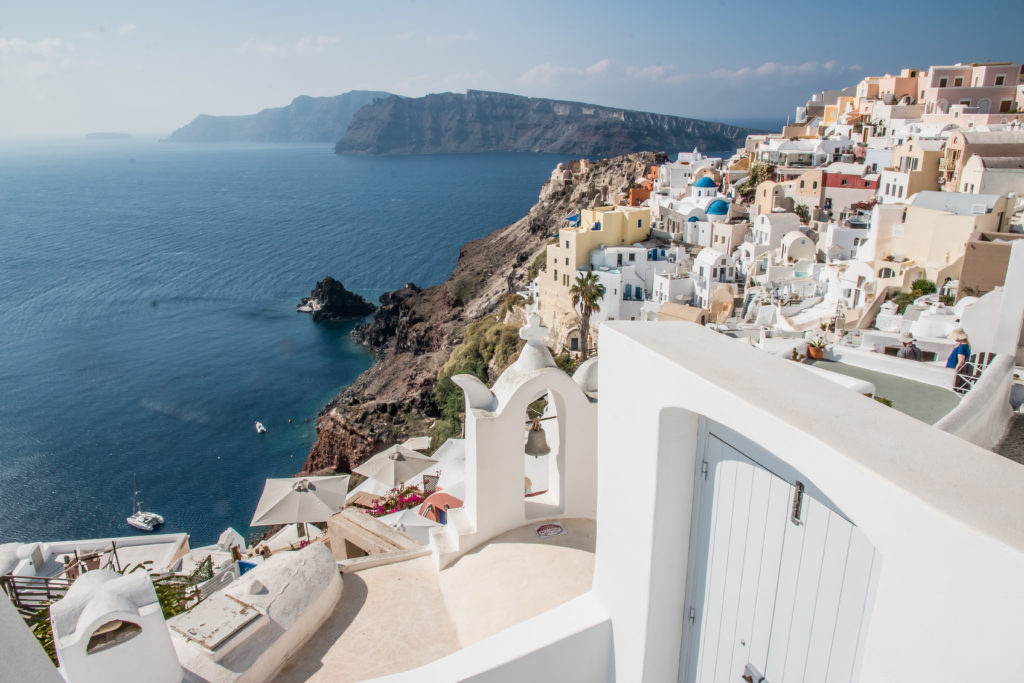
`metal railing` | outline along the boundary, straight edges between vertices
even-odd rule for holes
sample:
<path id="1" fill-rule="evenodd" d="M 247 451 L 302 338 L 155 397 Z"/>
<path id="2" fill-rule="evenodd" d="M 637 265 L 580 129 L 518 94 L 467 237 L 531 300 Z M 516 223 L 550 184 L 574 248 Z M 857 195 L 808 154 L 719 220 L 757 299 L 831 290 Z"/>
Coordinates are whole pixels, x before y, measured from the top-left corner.
<path id="1" fill-rule="evenodd" d="M 5 575 L 0 577 L 0 587 L 23 617 L 29 617 L 48 605 L 64 596 L 72 583 L 71 579 L 59 577 L 42 577 Z"/>

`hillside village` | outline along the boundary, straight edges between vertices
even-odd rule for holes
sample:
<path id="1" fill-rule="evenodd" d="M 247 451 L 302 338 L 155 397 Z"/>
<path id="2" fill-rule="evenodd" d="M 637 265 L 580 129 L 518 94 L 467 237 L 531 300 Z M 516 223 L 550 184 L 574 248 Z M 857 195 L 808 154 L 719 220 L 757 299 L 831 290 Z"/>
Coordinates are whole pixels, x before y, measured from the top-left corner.
<path id="1" fill-rule="evenodd" d="M 907 323 L 974 299 L 1003 284 L 1010 243 L 1024 234 L 1024 120 L 1020 64 L 1001 63 L 904 69 L 896 76 L 870 77 L 845 90 L 820 92 L 795 110 L 795 122 L 776 134 L 752 136 L 731 158 L 708 158 L 695 149 L 652 169 L 612 205 L 591 207 L 569 217 L 548 249 L 543 272 L 525 293 L 552 332 L 548 340 L 553 349 L 581 352 L 580 315 L 568 292 L 582 273 L 594 273 L 604 291 L 590 319 L 589 339 L 599 338 L 599 324 L 607 320 L 708 320 L 733 336 L 820 336 L 819 324 L 827 323 L 830 343 L 860 344 L 886 302 L 896 301 Z M 868 334 L 875 351 L 895 350 L 902 325 L 890 316 L 878 334 Z M 953 347 L 942 341 L 952 329 L 937 329 L 918 341 L 940 356 Z M 558 168 L 551 181 L 569 181 L 571 169 Z M 915 282 L 925 287 L 907 312 Z"/>
<path id="2" fill-rule="evenodd" d="M 0 628 L 5 678 L 46 681 L 510 681 L 739 681 L 1014 680 L 1024 665 L 1017 635 L 1024 629 L 1023 467 L 1002 453 L 1019 452 L 1024 298 L 1024 64 L 990 63 L 907 69 L 811 96 L 781 133 L 751 136 L 729 159 L 685 151 L 566 217 L 536 261 L 536 277 L 503 315 L 522 323 L 501 372 L 491 385 L 472 374 L 453 374 L 445 403 L 462 418 L 460 433 L 438 444 L 424 434 L 395 444 L 344 474 L 268 480 L 251 524 L 274 529 L 255 544 L 230 528 L 213 545 L 191 549 L 187 534 L 0 544 Z M 552 187 L 571 184 L 586 160 L 555 169 Z"/>

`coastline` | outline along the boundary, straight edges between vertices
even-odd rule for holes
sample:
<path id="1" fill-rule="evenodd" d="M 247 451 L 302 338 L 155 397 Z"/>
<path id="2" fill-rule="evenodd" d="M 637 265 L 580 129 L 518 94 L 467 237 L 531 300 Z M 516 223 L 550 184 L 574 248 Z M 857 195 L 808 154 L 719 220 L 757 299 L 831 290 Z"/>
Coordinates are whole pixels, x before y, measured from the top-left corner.
<path id="1" fill-rule="evenodd" d="M 569 174 L 556 168 L 540 190 L 538 199 L 528 213 L 517 221 L 462 246 L 456 267 L 443 283 L 422 289 L 411 283 L 381 296 L 379 309 L 353 330 L 352 337 L 374 352 L 374 364 L 320 411 L 317 422 L 317 437 L 300 471 L 305 474 L 348 472 L 363 459 L 409 437 L 427 433 L 431 422 L 439 416 L 432 394 L 438 371 L 461 341 L 467 326 L 497 312 L 508 295 L 527 287 L 531 267 L 565 216 L 596 201 L 613 201 L 617 193 L 666 157 L 660 154 L 641 152 L 584 164 L 579 172 Z"/>

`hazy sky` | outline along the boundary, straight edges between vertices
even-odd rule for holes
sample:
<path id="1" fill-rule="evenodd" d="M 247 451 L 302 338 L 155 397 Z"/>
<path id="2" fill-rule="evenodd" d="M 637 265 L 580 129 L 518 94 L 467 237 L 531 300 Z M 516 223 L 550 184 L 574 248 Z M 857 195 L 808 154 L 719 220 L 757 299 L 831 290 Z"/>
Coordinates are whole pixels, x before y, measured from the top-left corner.
<path id="1" fill-rule="evenodd" d="M 383 90 L 409 96 L 471 88 L 564 99 L 710 119 L 784 118 L 813 91 L 852 85 L 866 75 L 961 61 L 1022 60 L 1018 1 L 928 2 L 791 3 L 741 0 L 617 2 L 515 2 L 398 0 L 356 3 L 301 0 L 290 2 L 136 2 L 11 2 L 0 11 L 0 138 L 76 135 L 98 130 L 166 134 L 200 114 L 244 114 L 284 105 L 297 95 L 333 95 L 353 89 Z"/>

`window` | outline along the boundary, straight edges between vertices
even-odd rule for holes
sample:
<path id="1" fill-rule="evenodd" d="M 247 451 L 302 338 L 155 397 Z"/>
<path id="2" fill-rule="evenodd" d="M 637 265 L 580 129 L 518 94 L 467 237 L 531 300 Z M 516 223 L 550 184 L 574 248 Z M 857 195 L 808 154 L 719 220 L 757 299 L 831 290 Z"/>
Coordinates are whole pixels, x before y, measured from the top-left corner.
<path id="1" fill-rule="evenodd" d="M 1000 74 L 995 77 L 995 84 L 996 86 L 1000 86 L 1004 85 L 1005 80 L 1005 76 L 1004 74 Z"/>
<path id="2" fill-rule="evenodd" d="M 554 280 L 557 282 L 559 278 L 558 277 L 558 272 L 556 268 L 553 273 Z"/>
<path id="3" fill-rule="evenodd" d="M 901 185 L 898 189 L 898 197 L 900 198 L 904 197 L 903 196 L 904 189 Z"/>
<path id="4" fill-rule="evenodd" d="M 893 269 L 885 267 L 886 268 L 881 268 L 878 272 L 878 277 L 884 279 L 895 277 L 895 273 Z"/>
<path id="5" fill-rule="evenodd" d="M 569 275 L 564 273 L 563 278 L 563 282 L 564 286 L 569 286 Z"/>
<path id="6" fill-rule="evenodd" d="M 891 184 L 887 183 L 885 189 L 885 193 L 886 195 L 890 195 L 890 185 Z"/>
<path id="7" fill-rule="evenodd" d="M 799 185 L 801 189 L 804 188 L 805 184 L 806 183 L 802 180 L 801 180 Z"/>
<path id="8" fill-rule="evenodd" d="M 946 78 L 941 78 L 939 81 L 939 86 L 937 87 L 943 88 L 947 87 L 948 79 Z"/>
<path id="9" fill-rule="evenodd" d="M 565 248 L 567 248 L 567 250 L 570 246 L 569 242 L 567 239 L 565 243 Z"/>
<path id="10" fill-rule="evenodd" d="M 959 104 L 964 105 L 969 107 L 971 104 L 971 100 L 967 99 L 959 100 Z"/>
<path id="11" fill-rule="evenodd" d="M 579 340 L 577 337 L 573 337 L 570 341 L 570 350 L 575 351 L 579 350 Z"/>
<path id="12" fill-rule="evenodd" d="M 624 290 L 624 297 L 627 301 L 632 298 L 632 284 L 626 284 Z"/>
<path id="13" fill-rule="evenodd" d="M 847 178 L 846 180 L 845 178 L 841 180 L 841 184 L 842 186 L 846 186 L 847 184 Z"/>
<path id="14" fill-rule="evenodd" d="M 963 78 L 961 77 L 956 77 L 954 80 L 954 87 L 962 87 L 963 85 Z"/>
<path id="15" fill-rule="evenodd" d="M 567 256 L 565 259 L 565 265 L 568 266 L 569 266 L 569 259 Z"/>
<path id="16" fill-rule="evenodd" d="M 642 219 L 638 219 L 637 223 L 637 227 L 640 228 L 642 227 Z"/>
<path id="17" fill-rule="evenodd" d="M 813 189 L 817 189 L 818 187 L 818 181 L 813 181 L 812 188 Z"/>
<path id="18" fill-rule="evenodd" d="M 635 262 L 636 258 L 636 254 L 634 253 L 630 253 L 628 258 L 629 262 Z"/>

